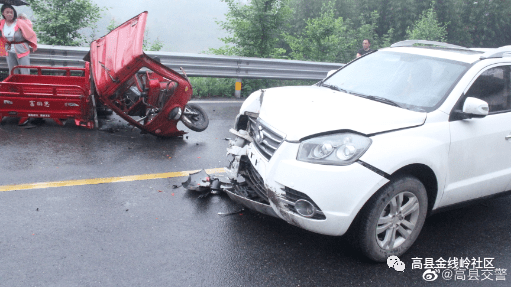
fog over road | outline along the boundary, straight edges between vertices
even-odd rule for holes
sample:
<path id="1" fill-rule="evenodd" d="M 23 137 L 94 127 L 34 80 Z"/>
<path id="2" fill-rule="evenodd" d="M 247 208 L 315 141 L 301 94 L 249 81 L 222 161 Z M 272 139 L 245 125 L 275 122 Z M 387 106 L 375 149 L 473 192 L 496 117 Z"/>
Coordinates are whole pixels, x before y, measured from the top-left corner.
<path id="1" fill-rule="evenodd" d="M 117 24 L 120 24 L 144 11 L 148 11 L 148 18 L 146 27 L 149 37 L 150 43 L 157 38 L 165 44 L 161 51 L 192 53 L 199 53 L 210 48 L 218 48 L 225 45 L 218 39 L 227 35 L 215 22 L 217 20 L 224 20 L 228 9 L 227 4 L 218 0 L 127 0 L 123 1 L 115 0 L 91 0 L 100 7 L 105 7 L 109 9 L 103 13 L 103 17 L 98 23 L 98 32 L 97 38 L 107 34 L 106 28 L 113 18 Z M 21 6 L 16 8 L 18 12 L 25 12 L 29 17 L 33 19 L 32 12 L 28 6 Z"/>

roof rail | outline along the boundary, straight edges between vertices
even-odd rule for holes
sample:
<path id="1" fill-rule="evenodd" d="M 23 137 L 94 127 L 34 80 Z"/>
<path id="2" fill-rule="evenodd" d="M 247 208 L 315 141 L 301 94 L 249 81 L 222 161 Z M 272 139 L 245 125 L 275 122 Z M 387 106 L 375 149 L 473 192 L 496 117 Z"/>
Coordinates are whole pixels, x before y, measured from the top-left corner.
<path id="1" fill-rule="evenodd" d="M 509 44 L 508 46 L 498 47 L 500 48 L 493 49 L 484 53 L 484 54 L 480 56 L 480 59 L 494 58 L 511 57 L 511 47 Z"/>
<path id="2" fill-rule="evenodd" d="M 448 48 L 459 49 L 468 50 L 468 48 L 451 44 L 441 42 L 424 40 L 405 40 L 392 44 L 391 47 L 410 47 L 416 44 L 420 44 L 433 45 Z"/>

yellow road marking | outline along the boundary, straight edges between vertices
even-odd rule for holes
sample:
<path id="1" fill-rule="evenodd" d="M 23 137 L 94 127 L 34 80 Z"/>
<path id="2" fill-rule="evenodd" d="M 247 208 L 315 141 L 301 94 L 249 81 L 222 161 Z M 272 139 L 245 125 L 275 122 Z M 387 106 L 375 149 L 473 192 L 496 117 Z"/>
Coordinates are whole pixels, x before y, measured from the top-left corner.
<path id="1" fill-rule="evenodd" d="M 8 185 L 0 186 L 0 192 L 20 190 L 34 189 L 38 189 L 54 187 L 76 186 L 83 185 L 89 185 L 107 183 L 124 182 L 144 180 L 167 178 L 180 177 L 185 177 L 200 170 L 196 170 L 192 171 L 173 172 L 154 174 L 150 174 L 127 176 L 104 178 L 85 179 L 64 181 L 46 182 L 37 183 L 23 184 Z M 215 168 L 213 169 L 207 169 L 205 170 L 207 174 L 212 174 L 225 173 L 224 168 Z"/>

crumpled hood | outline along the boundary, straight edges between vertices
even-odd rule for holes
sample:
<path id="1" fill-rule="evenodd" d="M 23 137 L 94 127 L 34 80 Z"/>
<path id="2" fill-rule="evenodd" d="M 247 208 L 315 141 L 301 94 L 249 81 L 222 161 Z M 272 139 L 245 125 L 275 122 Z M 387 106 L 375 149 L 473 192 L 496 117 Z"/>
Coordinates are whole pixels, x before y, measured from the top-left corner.
<path id="1" fill-rule="evenodd" d="M 280 132 L 286 134 L 287 141 L 297 141 L 304 137 L 319 133 L 340 130 L 350 130 L 365 134 L 370 134 L 403 128 L 422 125 L 426 118 L 426 113 L 407 110 L 371 100 L 317 86 L 301 86 L 299 87 L 286 87 L 267 89 L 264 94 L 263 103 L 260 109 L 259 117 L 268 124 Z"/>

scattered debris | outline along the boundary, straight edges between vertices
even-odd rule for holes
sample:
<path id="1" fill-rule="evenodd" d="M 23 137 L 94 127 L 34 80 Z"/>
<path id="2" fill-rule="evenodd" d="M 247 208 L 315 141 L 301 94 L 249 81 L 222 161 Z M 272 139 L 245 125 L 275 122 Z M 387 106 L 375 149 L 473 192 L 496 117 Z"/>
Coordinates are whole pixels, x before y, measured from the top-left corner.
<path id="1" fill-rule="evenodd" d="M 244 211 L 244 208 L 242 208 L 236 211 L 223 213 L 221 212 L 218 213 L 218 215 L 222 216 L 226 216 L 238 214 Z"/>
<path id="2" fill-rule="evenodd" d="M 182 186 L 189 190 L 198 191 L 205 191 L 210 189 L 210 178 L 208 174 L 206 173 L 204 169 L 200 171 L 195 173 L 190 174 L 187 180 L 188 181 L 182 182 Z"/>
<path id="3" fill-rule="evenodd" d="M 223 140 L 229 141 L 232 139 L 230 138 L 226 138 Z"/>
<path id="4" fill-rule="evenodd" d="M 198 196 L 198 199 L 200 199 L 208 197 L 211 193 L 211 191 L 208 191 Z"/>
<path id="5" fill-rule="evenodd" d="M 194 191 L 205 192 L 205 193 L 200 195 L 199 198 L 204 198 L 212 194 L 219 194 L 223 189 L 232 187 L 228 179 L 223 181 L 219 178 L 213 177 L 207 174 L 204 169 L 200 171 L 189 175 L 187 181 L 183 182 L 182 185 L 186 189 Z"/>
<path id="6" fill-rule="evenodd" d="M 221 185 L 220 180 L 217 178 L 216 178 L 212 180 L 211 181 L 210 187 L 212 191 L 221 191 L 221 187 L 220 187 Z"/>

